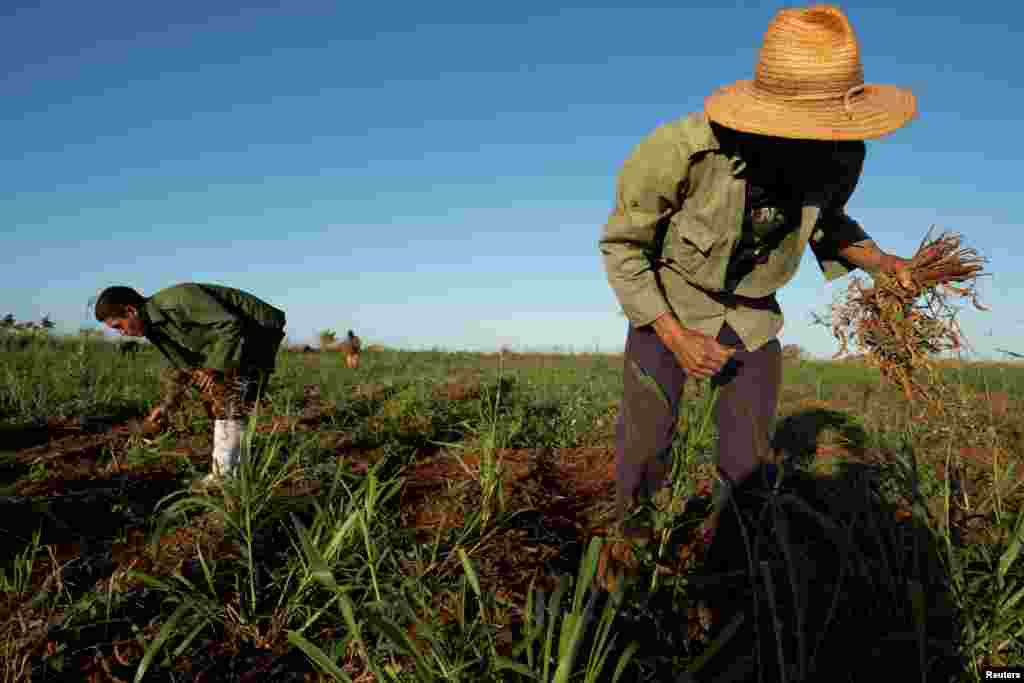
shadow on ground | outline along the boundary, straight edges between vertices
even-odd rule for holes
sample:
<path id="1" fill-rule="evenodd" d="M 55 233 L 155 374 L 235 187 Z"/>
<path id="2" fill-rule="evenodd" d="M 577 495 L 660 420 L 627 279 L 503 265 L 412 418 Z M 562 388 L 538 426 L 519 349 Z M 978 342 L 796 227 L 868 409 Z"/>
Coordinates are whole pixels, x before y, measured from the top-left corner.
<path id="1" fill-rule="evenodd" d="M 70 419 L 0 425 L 0 452 L 13 452 L 42 445 L 49 442 L 75 435 L 99 434 L 109 430 L 114 426 L 133 418 L 139 417 L 138 411 L 128 407 L 115 408 L 103 413 Z"/>
<path id="2" fill-rule="evenodd" d="M 951 581 L 941 561 L 943 546 L 927 525 L 887 502 L 882 494 L 883 466 L 867 462 L 866 432 L 841 411 L 817 408 L 792 415 L 780 421 L 773 444 L 791 467 L 777 489 L 771 487 L 764 472 L 757 472 L 735 491 L 707 556 L 686 575 L 686 597 L 676 598 L 668 585 L 654 594 L 641 588 L 632 589 L 618 616 L 617 630 L 641 644 L 634 660 L 639 665 L 635 681 L 733 681 L 892 680 L 894 675 L 908 674 L 910 680 L 960 680 L 968 666 L 961 652 L 959 617 L 950 591 Z M 817 443 L 825 430 L 838 433 L 848 463 L 835 468 L 831 477 L 812 474 L 816 459 L 824 457 Z M 700 657 L 717 640 L 723 645 L 690 677 L 674 674 L 679 657 Z M 697 642 L 694 638 L 693 608 L 698 601 L 710 606 L 711 632 Z M 706 514 L 707 501 L 697 499 L 700 509 L 686 510 L 699 518 Z"/>
<path id="3" fill-rule="evenodd" d="M 692 680 L 714 681 L 849 680 L 890 680 L 902 674 L 918 681 L 926 669 L 928 680 L 953 681 L 966 670 L 966 661 L 954 654 L 960 651 L 958 619 L 937 540 L 927 527 L 912 520 L 898 522 L 894 508 L 881 500 L 872 467 L 851 466 L 829 479 L 798 472 L 786 478 L 776 490 L 768 490 L 757 473 L 735 492 L 734 503 L 727 508 L 703 569 L 692 580 L 696 596 L 709 602 L 715 615 L 712 636 L 725 638 L 724 646 Z"/>
<path id="4" fill-rule="evenodd" d="M 138 475 L 119 475 L 106 480 L 69 482 L 62 494 L 47 496 L 0 496 L 0 557 L 12 557 L 29 543 L 35 531 L 40 531 L 40 545 L 70 546 L 77 559 L 65 569 L 64 581 L 71 586 L 89 587 L 96 578 L 109 575 L 113 568 L 109 548 L 114 539 L 128 529 L 145 527 L 147 519 L 161 498 L 180 488 L 181 484 L 174 477 L 155 478 L 154 473 Z"/>
<path id="5" fill-rule="evenodd" d="M 818 452 L 818 444 L 821 434 L 827 430 L 837 432 L 843 450 L 856 459 L 862 459 L 866 451 L 867 433 L 860 425 L 852 421 L 849 415 L 841 411 L 823 408 L 816 408 L 799 412 L 784 418 L 778 423 L 772 445 L 776 450 L 785 454 L 786 463 L 801 468 L 808 468 L 812 466 Z"/>

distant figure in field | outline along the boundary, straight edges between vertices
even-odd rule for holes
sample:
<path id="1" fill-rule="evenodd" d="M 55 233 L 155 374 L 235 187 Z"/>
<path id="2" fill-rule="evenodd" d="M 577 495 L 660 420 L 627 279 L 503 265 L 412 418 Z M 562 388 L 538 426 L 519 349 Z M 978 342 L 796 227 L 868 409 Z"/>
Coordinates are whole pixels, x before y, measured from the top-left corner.
<path id="1" fill-rule="evenodd" d="M 165 396 L 162 402 L 145 418 L 149 427 L 165 425 L 167 414 L 176 407 L 191 386 L 198 389 L 207 412 L 214 421 L 214 443 L 212 472 L 199 483 L 203 486 L 219 485 L 223 479 L 236 476 L 241 454 L 241 436 L 256 399 L 274 370 L 277 350 L 283 339 L 286 320 L 284 312 L 246 292 L 214 284 L 185 283 L 172 286 L 145 298 L 132 287 L 119 286 L 109 287 L 100 294 L 95 305 L 95 319 L 125 336 L 144 337 L 168 359 L 172 367 L 164 373 Z"/>
<path id="2" fill-rule="evenodd" d="M 119 344 L 118 349 L 120 355 L 123 356 L 136 355 L 140 349 L 140 344 L 136 341 L 130 341 Z"/>
<path id="3" fill-rule="evenodd" d="M 361 340 L 350 329 L 347 334 L 347 340 L 340 345 L 339 349 L 344 353 L 347 367 L 351 369 L 356 369 L 359 365 L 359 361 L 361 350 Z"/>

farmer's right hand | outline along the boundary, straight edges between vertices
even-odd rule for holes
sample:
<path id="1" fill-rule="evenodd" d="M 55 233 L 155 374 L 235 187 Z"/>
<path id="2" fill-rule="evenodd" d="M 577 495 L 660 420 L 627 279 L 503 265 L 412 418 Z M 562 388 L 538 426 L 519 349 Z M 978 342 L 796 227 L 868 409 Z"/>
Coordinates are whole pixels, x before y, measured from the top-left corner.
<path id="1" fill-rule="evenodd" d="M 673 353 L 681 367 L 690 375 L 699 379 L 709 378 L 718 373 L 735 353 L 737 349 L 724 347 L 715 339 L 696 330 L 684 328 L 672 314 L 668 313 L 654 321 L 654 328 L 659 337 L 669 350 Z"/>
<path id="2" fill-rule="evenodd" d="M 167 424 L 167 409 L 162 405 L 158 405 L 149 415 L 145 416 L 145 420 L 142 424 L 142 429 L 147 433 L 155 433 L 161 431 Z"/>
<path id="3" fill-rule="evenodd" d="M 153 409 L 141 424 L 142 434 L 152 436 L 162 431 L 166 426 L 166 409 L 162 404 Z"/>
<path id="4" fill-rule="evenodd" d="M 165 420 L 166 414 L 165 408 L 161 405 L 154 408 L 145 419 L 145 423 L 152 425 L 159 425 Z"/>

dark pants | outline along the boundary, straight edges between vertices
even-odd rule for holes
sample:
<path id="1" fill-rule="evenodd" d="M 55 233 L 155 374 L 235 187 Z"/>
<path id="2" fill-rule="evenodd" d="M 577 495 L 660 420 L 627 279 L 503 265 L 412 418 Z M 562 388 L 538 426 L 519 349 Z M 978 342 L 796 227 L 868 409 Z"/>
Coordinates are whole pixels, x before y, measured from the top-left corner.
<path id="1" fill-rule="evenodd" d="M 281 343 L 285 336 L 283 329 L 259 327 L 246 334 L 242 342 L 242 351 L 238 371 L 229 381 L 233 386 L 229 388 L 230 397 L 223 409 L 214 411 L 230 419 L 251 414 L 258 396 L 266 394 L 269 379 L 276 367 L 276 357 Z"/>
<path id="2" fill-rule="evenodd" d="M 263 327 L 258 327 L 243 337 L 239 367 L 240 374 L 249 375 L 260 373 L 270 374 L 274 371 L 276 364 L 276 359 L 281 343 L 286 335 L 282 329 Z"/>
<path id="3" fill-rule="evenodd" d="M 651 498 L 658 489 L 667 484 L 671 469 L 671 446 L 676 429 L 686 373 L 650 326 L 636 328 L 630 327 L 625 346 L 624 395 L 619 414 L 616 437 L 617 511 L 625 534 L 630 535 L 643 531 L 643 525 L 625 524 L 627 516 L 641 500 Z M 718 336 L 720 344 L 740 349 L 712 382 L 720 389 L 714 413 L 718 434 L 718 466 L 721 476 L 736 485 L 747 478 L 761 463 L 757 453 L 766 453 L 777 406 L 781 379 L 781 348 L 777 339 L 752 352 L 747 351 L 732 328 L 725 324 Z"/>

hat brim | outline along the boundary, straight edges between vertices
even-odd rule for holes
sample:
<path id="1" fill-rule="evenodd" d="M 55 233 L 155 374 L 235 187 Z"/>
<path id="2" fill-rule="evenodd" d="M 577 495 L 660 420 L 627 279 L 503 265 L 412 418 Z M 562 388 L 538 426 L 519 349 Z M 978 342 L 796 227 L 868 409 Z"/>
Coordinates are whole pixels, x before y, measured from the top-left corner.
<path id="1" fill-rule="evenodd" d="M 850 100 L 848 110 L 842 100 L 808 101 L 794 101 L 773 97 L 758 90 L 752 80 L 737 82 L 722 88 L 705 100 L 705 112 L 710 120 L 735 130 L 769 136 L 797 139 L 830 140 L 864 140 L 884 136 L 906 125 L 917 114 L 916 97 L 908 90 L 889 85 L 868 84 Z"/>

